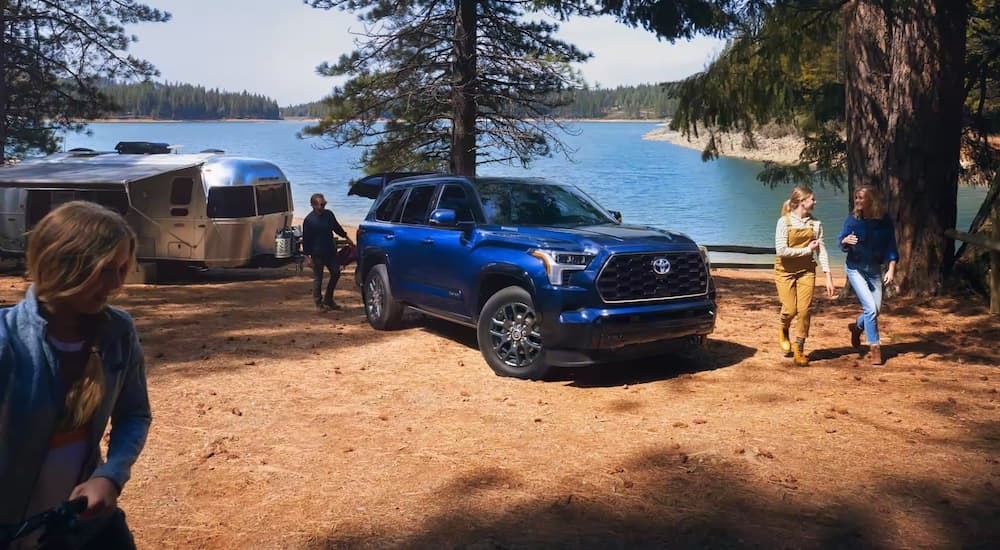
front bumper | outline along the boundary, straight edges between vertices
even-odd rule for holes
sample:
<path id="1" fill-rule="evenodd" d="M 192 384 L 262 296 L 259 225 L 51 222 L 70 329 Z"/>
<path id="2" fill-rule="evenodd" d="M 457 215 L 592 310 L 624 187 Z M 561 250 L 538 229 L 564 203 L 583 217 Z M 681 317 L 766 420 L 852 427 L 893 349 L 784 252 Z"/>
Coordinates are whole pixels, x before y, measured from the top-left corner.
<path id="1" fill-rule="evenodd" d="M 554 366 L 579 366 L 618 360 L 652 356 L 668 352 L 679 344 L 686 344 L 702 340 L 714 331 L 716 320 L 716 303 L 706 297 L 699 299 L 687 299 L 673 303 L 666 303 L 599 308 L 581 308 L 568 311 L 542 312 L 542 325 L 547 361 Z"/>

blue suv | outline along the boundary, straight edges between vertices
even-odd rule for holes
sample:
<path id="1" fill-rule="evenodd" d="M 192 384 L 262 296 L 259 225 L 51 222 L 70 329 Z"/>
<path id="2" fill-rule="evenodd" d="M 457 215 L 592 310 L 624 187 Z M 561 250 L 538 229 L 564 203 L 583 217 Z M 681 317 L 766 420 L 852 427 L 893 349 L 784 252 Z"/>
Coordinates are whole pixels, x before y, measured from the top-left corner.
<path id="1" fill-rule="evenodd" d="M 541 179 L 458 176 L 435 174 L 394 179 L 382 188 L 357 233 L 358 259 L 355 282 L 361 287 L 367 320 L 373 328 L 386 331 L 398 326 L 405 307 L 477 329 L 479 348 L 490 367 L 499 375 L 533 379 L 543 378 L 552 366 L 575 366 L 661 354 L 680 345 L 701 345 L 716 324 L 716 294 L 705 250 L 683 234 L 649 227 L 621 224 L 619 214 L 604 209 L 576 187 Z"/>

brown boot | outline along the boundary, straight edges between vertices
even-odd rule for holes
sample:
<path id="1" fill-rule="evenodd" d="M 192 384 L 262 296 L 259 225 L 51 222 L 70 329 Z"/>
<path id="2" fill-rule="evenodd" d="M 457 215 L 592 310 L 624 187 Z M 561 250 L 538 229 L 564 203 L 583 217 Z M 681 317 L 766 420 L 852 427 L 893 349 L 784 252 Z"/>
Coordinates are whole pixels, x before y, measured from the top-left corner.
<path id="1" fill-rule="evenodd" d="M 880 345 L 877 344 L 870 347 L 870 358 L 872 366 L 881 366 L 884 364 L 883 361 Z"/>
<path id="2" fill-rule="evenodd" d="M 794 358 L 793 361 L 795 365 L 800 367 L 804 367 L 808 366 L 809 362 L 804 352 L 804 340 L 799 339 L 801 340 L 797 340 L 793 348 L 793 354 Z"/>
<path id="3" fill-rule="evenodd" d="M 852 321 L 848 326 L 850 332 L 850 336 L 851 346 L 855 348 L 860 348 L 861 344 L 861 337 L 863 330 L 857 326 L 857 323 Z"/>
<path id="4" fill-rule="evenodd" d="M 787 358 L 792 352 L 792 346 L 791 342 L 789 338 L 789 327 L 782 324 L 780 328 L 779 339 L 780 348 Z"/>

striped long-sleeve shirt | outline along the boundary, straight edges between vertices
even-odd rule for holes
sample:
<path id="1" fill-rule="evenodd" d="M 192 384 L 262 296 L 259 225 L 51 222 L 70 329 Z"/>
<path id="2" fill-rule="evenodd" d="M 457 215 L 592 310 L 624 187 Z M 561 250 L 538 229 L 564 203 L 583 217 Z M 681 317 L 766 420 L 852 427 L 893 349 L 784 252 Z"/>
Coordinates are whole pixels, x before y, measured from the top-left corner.
<path id="1" fill-rule="evenodd" d="M 787 217 L 790 222 L 786 223 L 785 216 L 780 217 L 777 222 L 775 233 L 775 243 L 776 255 L 780 257 L 799 257 L 813 255 L 815 259 L 824 273 L 830 272 L 828 253 L 824 243 L 824 236 L 821 222 L 810 217 L 802 218 L 790 213 Z M 819 247 L 815 252 L 806 247 L 788 247 L 788 234 L 789 224 L 791 228 L 796 229 L 811 227 L 814 231 L 815 237 L 819 242 Z"/>

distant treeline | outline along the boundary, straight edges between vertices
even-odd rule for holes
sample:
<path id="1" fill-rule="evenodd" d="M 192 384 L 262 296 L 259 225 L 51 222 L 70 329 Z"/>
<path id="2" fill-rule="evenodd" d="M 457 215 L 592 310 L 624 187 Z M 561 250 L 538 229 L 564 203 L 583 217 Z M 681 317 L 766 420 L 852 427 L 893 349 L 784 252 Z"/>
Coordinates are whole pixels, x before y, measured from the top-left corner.
<path id="1" fill-rule="evenodd" d="M 103 87 L 103 91 L 121 108 L 110 115 L 114 118 L 147 118 L 167 120 L 267 119 L 276 120 L 282 118 L 276 101 L 263 95 L 251 94 L 245 91 L 240 93 L 226 92 L 194 85 L 146 82 L 135 84 L 111 84 Z"/>
<path id="2" fill-rule="evenodd" d="M 668 97 L 666 87 L 662 85 L 641 85 L 606 89 L 584 89 L 573 92 L 570 104 L 553 110 L 553 117 L 569 119 L 660 119 L 672 116 L 678 102 Z M 322 102 L 318 101 L 281 108 L 280 112 L 282 117 L 321 118 L 326 114 L 326 108 Z M 389 118 L 392 113 L 385 113 Z"/>
<path id="3" fill-rule="evenodd" d="M 156 83 L 148 82 L 135 84 L 110 84 L 103 87 L 105 92 L 121 109 L 109 115 L 115 118 L 144 118 L 166 120 L 269 119 L 296 118 L 323 118 L 326 106 L 320 101 L 279 108 L 275 100 L 265 96 L 246 92 L 233 93 L 186 84 Z M 553 115 L 558 118 L 575 119 L 662 119 L 672 116 L 677 104 L 677 100 L 669 98 L 665 87 L 661 85 L 641 85 L 637 86 L 623 86 L 612 89 L 584 89 L 573 92 L 571 103 L 554 110 Z"/>

